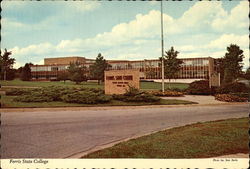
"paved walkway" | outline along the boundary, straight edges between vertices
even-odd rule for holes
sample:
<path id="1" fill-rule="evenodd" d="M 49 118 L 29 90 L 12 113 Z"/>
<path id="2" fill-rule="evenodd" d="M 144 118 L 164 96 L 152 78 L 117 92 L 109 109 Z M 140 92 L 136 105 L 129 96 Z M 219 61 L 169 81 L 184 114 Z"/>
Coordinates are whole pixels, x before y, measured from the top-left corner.
<path id="1" fill-rule="evenodd" d="M 160 97 L 164 99 L 169 99 L 184 100 L 195 102 L 199 103 L 200 104 L 224 104 L 228 102 L 224 102 L 216 100 L 215 101 L 215 97 L 213 96 L 193 95 L 186 95 L 182 97 Z"/>

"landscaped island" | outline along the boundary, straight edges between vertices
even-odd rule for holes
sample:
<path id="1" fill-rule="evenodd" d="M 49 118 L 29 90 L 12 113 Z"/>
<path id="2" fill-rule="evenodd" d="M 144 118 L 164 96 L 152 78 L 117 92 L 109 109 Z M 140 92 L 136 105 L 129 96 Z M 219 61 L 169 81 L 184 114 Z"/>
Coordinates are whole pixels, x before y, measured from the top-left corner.
<path id="1" fill-rule="evenodd" d="M 51 86 L 46 87 L 23 89 L 18 88 L 10 89 L 6 90 L 6 95 L 2 97 L 2 107 L 50 107 L 83 106 L 129 106 L 152 105 L 164 105 L 187 104 L 195 104 L 195 102 L 186 101 L 180 100 L 166 100 L 152 94 L 148 92 L 142 91 L 131 87 L 125 94 L 119 95 L 105 95 L 103 89 L 97 88 L 75 87 Z"/>

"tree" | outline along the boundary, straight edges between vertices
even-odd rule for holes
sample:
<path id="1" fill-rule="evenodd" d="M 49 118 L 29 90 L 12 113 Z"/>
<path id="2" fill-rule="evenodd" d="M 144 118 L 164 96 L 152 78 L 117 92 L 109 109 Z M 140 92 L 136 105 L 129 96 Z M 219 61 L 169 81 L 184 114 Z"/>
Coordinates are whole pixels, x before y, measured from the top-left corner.
<path id="1" fill-rule="evenodd" d="M 246 70 L 245 77 L 248 81 L 249 79 L 250 81 L 250 67 Z"/>
<path id="2" fill-rule="evenodd" d="M 104 71 L 107 70 L 108 66 L 109 68 L 110 66 L 101 54 L 100 52 L 98 55 L 99 56 L 97 56 L 94 64 L 90 66 L 90 73 L 93 78 L 98 80 L 98 84 L 100 84 L 100 81 L 104 81 Z"/>
<path id="3" fill-rule="evenodd" d="M 86 75 L 86 67 L 82 65 L 78 62 L 74 62 L 76 63 L 70 63 L 70 65 L 68 69 L 70 79 L 78 84 L 82 82 L 83 81 L 87 80 Z"/>
<path id="4" fill-rule="evenodd" d="M 66 79 L 67 80 L 69 80 L 69 76 L 70 78 L 69 73 L 67 70 L 59 73 L 58 74 L 57 80 L 63 80 L 65 84 Z"/>
<path id="5" fill-rule="evenodd" d="M 157 73 L 153 70 L 153 66 L 151 65 L 147 65 L 145 71 L 145 72 L 146 79 L 151 79 L 155 78 L 156 74 Z"/>
<path id="6" fill-rule="evenodd" d="M 7 51 L 7 49 L 5 49 L 3 54 L 2 56 L 2 51 L 0 51 L 1 55 L 0 60 L 0 68 L 1 76 L 1 80 L 13 80 L 15 76 L 15 71 L 13 69 L 13 64 L 15 63 L 15 59 L 14 58 L 10 58 L 11 53 L 12 55 L 11 51 Z"/>
<path id="7" fill-rule="evenodd" d="M 170 47 L 172 48 L 166 52 L 165 50 L 166 55 L 165 53 L 163 60 L 164 58 L 164 71 L 165 77 L 163 77 L 169 79 L 169 89 L 170 87 L 170 80 L 176 77 L 177 72 L 180 70 L 181 66 L 181 65 L 183 62 L 182 60 L 178 59 L 177 60 L 177 56 L 179 52 L 174 50 L 174 47 Z M 162 61 L 162 57 L 160 57 L 160 61 Z"/>
<path id="8" fill-rule="evenodd" d="M 223 59 L 224 59 L 224 64 L 223 62 L 224 70 L 224 77 L 223 82 L 224 84 L 227 83 L 233 82 L 239 75 L 241 71 L 243 66 L 242 66 L 241 62 L 242 62 L 244 57 L 243 53 L 243 49 L 242 51 L 239 46 L 235 44 L 231 44 L 228 48 L 227 46 L 227 51 L 228 51 L 225 55 Z"/>
<path id="9" fill-rule="evenodd" d="M 24 81 L 29 81 L 31 78 L 31 70 L 30 66 L 34 64 L 31 63 L 26 63 L 25 65 L 21 70 L 20 79 Z"/>

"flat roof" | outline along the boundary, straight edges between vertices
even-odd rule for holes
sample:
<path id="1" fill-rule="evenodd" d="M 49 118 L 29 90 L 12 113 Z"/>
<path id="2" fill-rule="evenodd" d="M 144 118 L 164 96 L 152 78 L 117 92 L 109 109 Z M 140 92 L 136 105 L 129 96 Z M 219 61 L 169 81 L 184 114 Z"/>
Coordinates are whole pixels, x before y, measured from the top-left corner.
<path id="1" fill-rule="evenodd" d="M 109 63 L 116 63 L 123 62 L 121 63 L 131 62 L 129 63 L 133 62 L 137 62 L 152 61 L 159 61 L 159 59 L 145 59 L 143 60 L 105 60 Z M 204 59 L 211 59 L 209 58 L 214 59 L 211 57 L 198 57 L 194 58 L 180 58 L 178 59 L 185 60 L 189 60 Z M 38 65 L 34 65 L 30 67 L 41 66 L 62 66 L 66 65 L 65 66 L 69 64 L 54 64 L 44 65 L 40 65 L 36 64 Z M 78 58 L 82 58 L 86 60 L 92 60 L 92 61 L 96 59 L 86 59 L 85 57 L 75 56 L 70 56 L 68 57 L 56 57 L 59 58 L 71 58 L 73 57 Z M 57 59 L 55 58 L 43 58 L 46 59 Z M 84 63 L 87 64 L 92 64 L 90 63 Z"/>

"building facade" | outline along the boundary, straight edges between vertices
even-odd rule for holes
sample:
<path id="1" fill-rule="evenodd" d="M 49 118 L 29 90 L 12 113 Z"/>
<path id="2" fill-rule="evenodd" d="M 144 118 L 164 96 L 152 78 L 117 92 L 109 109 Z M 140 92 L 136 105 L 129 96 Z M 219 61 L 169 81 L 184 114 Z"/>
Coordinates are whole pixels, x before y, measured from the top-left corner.
<path id="1" fill-rule="evenodd" d="M 94 59 L 89 59 L 82 57 L 76 56 L 71 57 L 49 58 L 44 58 L 44 65 L 35 65 L 31 66 L 32 80 L 56 80 L 60 72 L 66 71 L 70 64 L 77 62 L 84 66 L 88 69 L 95 61 Z M 207 79 L 215 72 L 216 68 L 214 63 L 215 59 L 208 57 L 202 58 L 182 58 L 183 63 L 180 70 L 176 75 L 175 79 Z M 161 79 L 161 70 L 160 61 L 156 59 L 152 60 L 139 60 L 135 61 L 123 60 L 106 60 L 110 65 L 110 70 L 121 70 L 132 69 L 139 70 L 140 74 L 140 79 Z"/>

